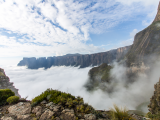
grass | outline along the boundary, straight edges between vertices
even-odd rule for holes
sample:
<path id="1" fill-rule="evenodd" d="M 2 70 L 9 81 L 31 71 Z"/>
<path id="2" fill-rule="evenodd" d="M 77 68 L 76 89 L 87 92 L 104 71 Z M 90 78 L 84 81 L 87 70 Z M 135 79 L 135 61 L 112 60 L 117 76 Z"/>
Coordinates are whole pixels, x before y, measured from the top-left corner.
<path id="1" fill-rule="evenodd" d="M 124 108 L 120 108 L 116 105 L 114 103 L 114 108 L 111 108 L 110 112 L 111 110 L 111 119 L 114 120 L 136 120 L 128 114 L 126 107 Z"/>

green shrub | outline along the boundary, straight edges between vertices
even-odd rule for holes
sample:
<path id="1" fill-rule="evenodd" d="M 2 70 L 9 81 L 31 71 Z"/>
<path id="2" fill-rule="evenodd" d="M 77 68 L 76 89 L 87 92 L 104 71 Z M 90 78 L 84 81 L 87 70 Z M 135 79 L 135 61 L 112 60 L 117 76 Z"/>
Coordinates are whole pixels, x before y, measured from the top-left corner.
<path id="1" fill-rule="evenodd" d="M 17 96 L 12 96 L 8 98 L 7 101 L 9 104 L 13 104 L 18 102 L 19 101 L 19 97 Z"/>
<path id="2" fill-rule="evenodd" d="M 85 103 L 86 104 L 79 105 L 76 107 L 77 111 L 81 113 L 89 114 L 90 113 L 94 113 L 95 111 L 93 107 Z"/>
<path id="3" fill-rule="evenodd" d="M 159 120 L 160 118 L 160 113 L 156 114 L 151 114 L 153 113 L 149 112 L 145 115 L 145 117 L 150 118 L 153 120 Z"/>
<path id="4" fill-rule="evenodd" d="M 47 89 L 46 91 L 42 92 L 43 93 L 33 99 L 32 100 L 32 106 L 34 106 L 38 104 L 44 100 L 46 100 L 50 102 L 54 102 L 56 104 L 60 104 L 65 106 L 65 105 L 71 108 L 72 107 L 80 103 L 83 103 L 83 99 L 79 97 L 75 98 L 77 97 L 70 95 L 72 94 L 62 92 L 57 90 Z"/>
<path id="5" fill-rule="evenodd" d="M 15 95 L 15 93 L 9 89 L 0 89 L 0 106 L 3 105 L 4 105 L 8 102 L 6 101 L 7 99 L 8 98 Z"/>
<path id="6" fill-rule="evenodd" d="M 126 108 L 122 109 L 121 107 L 121 109 L 116 105 L 114 103 L 114 109 L 111 109 L 111 116 L 112 120 L 135 120 L 135 119 L 131 117 L 128 113 Z"/>

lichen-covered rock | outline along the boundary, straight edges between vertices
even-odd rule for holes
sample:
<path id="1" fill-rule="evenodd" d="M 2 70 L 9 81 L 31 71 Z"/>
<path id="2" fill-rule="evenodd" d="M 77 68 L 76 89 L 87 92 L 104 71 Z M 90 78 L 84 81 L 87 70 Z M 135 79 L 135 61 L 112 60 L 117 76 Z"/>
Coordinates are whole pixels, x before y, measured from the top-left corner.
<path id="1" fill-rule="evenodd" d="M 30 103 L 26 102 L 21 102 L 17 104 L 9 107 L 8 110 L 10 114 L 18 116 L 16 115 L 24 115 L 32 113 L 31 112 L 31 107 Z"/>
<path id="2" fill-rule="evenodd" d="M 96 120 L 96 116 L 93 114 L 88 114 L 84 115 L 85 120 Z"/>
<path id="3" fill-rule="evenodd" d="M 18 89 L 17 89 L 14 87 L 12 82 L 10 82 L 10 80 L 8 76 L 7 77 L 3 69 L 1 67 L 0 69 L 0 89 L 7 89 L 7 88 L 12 90 L 14 92 L 16 96 L 20 97 L 19 92 L 18 94 Z"/>
<path id="4" fill-rule="evenodd" d="M 41 115 L 41 116 L 39 120 L 46 120 L 51 119 L 54 114 L 54 112 L 48 109 Z"/>
<path id="5" fill-rule="evenodd" d="M 61 114 L 60 118 L 63 120 L 76 120 L 76 115 L 75 117 L 74 110 L 73 109 L 69 110 L 71 109 L 64 109 Z"/>

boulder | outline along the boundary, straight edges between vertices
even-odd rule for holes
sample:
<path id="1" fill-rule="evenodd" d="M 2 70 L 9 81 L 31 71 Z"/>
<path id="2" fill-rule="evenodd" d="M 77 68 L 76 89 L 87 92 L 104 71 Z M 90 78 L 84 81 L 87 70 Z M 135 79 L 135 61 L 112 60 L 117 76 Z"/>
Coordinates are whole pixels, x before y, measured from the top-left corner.
<path id="1" fill-rule="evenodd" d="M 64 109 L 61 114 L 60 118 L 63 120 L 76 120 L 76 115 L 75 117 L 74 110 L 73 109 L 69 110 L 71 109 Z"/>
<path id="2" fill-rule="evenodd" d="M 8 110 L 10 114 L 18 116 L 16 115 L 24 115 L 32 113 L 31 112 L 31 107 L 30 103 L 26 102 L 21 102 L 17 104 L 9 107 Z"/>
<path id="3" fill-rule="evenodd" d="M 46 120 L 51 119 L 54 114 L 55 113 L 48 109 L 46 110 L 45 111 L 41 116 L 39 120 Z"/>
<path id="4" fill-rule="evenodd" d="M 41 106 L 37 106 L 33 108 L 32 113 L 33 113 L 37 114 L 35 115 L 39 117 L 42 113 L 42 107 Z"/>

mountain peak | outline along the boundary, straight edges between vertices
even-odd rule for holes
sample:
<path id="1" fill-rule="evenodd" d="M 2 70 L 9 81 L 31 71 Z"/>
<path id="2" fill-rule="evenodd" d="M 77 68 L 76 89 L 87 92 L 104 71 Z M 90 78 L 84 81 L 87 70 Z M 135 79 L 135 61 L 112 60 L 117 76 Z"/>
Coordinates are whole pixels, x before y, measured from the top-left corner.
<path id="1" fill-rule="evenodd" d="M 160 3 L 159 1 L 158 11 L 157 9 L 157 14 L 153 22 L 160 21 Z"/>

